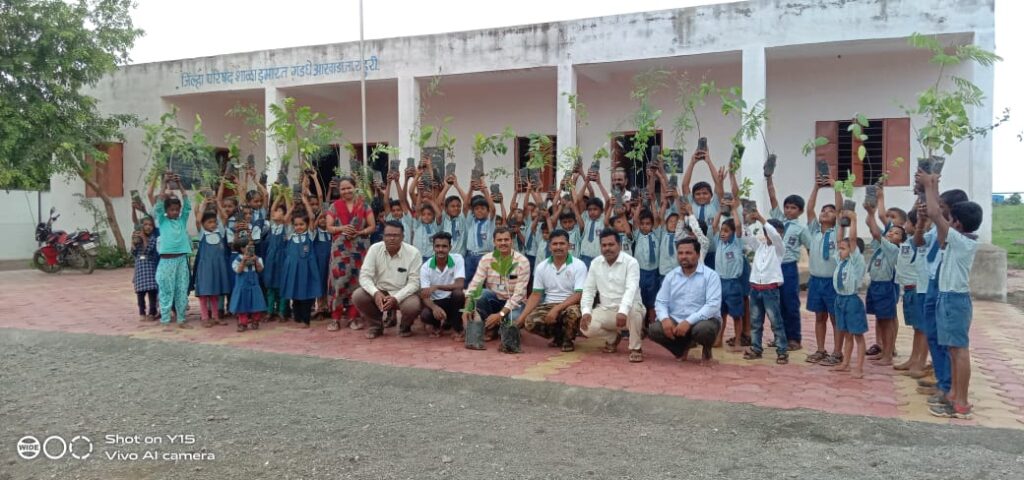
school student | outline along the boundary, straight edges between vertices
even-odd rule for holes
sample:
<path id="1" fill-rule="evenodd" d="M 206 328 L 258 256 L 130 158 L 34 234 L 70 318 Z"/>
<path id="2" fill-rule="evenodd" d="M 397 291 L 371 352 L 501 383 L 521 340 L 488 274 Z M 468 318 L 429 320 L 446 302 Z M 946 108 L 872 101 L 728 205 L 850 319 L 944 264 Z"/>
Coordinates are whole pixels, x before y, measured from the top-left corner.
<path id="1" fill-rule="evenodd" d="M 863 256 L 863 241 L 857 237 L 856 215 L 855 211 L 845 210 L 840 214 L 849 220 L 848 236 L 843 239 L 844 227 L 839 227 L 838 234 L 841 238 L 838 247 L 838 264 L 833 276 L 833 285 L 836 291 L 835 310 L 837 335 L 842 336 L 843 352 L 842 360 L 832 370 L 839 372 L 851 372 L 852 378 L 863 378 L 863 368 L 866 349 L 864 335 L 868 329 L 865 305 L 857 293 L 866 268 Z M 851 367 L 854 352 L 858 354 L 855 366 Z"/>
<path id="2" fill-rule="evenodd" d="M 634 216 L 634 221 L 638 228 L 634 233 L 633 243 L 634 247 L 632 254 L 638 263 L 640 270 L 640 288 L 641 300 L 647 312 L 646 314 L 648 323 L 655 320 L 655 302 L 661 281 L 659 256 L 660 250 L 659 235 L 654 229 L 657 222 L 656 217 L 652 211 L 646 208 L 641 210 Z"/>
<path id="3" fill-rule="evenodd" d="M 783 202 L 782 209 L 780 209 L 772 176 L 767 176 L 766 181 L 771 208 L 770 217 L 783 223 L 783 228 L 778 233 L 782 236 L 785 254 L 782 260 L 782 271 L 784 279 L 780 292 L 780 309 L 785 326 L 788 351 L 799 351 L 802 347 L 802 341 L 800 307 L 800 279 L 798 265 L 803 249 L 809 249 L 811 243 L 807 227 L 799 218 L 804 214 L 805 202 L 804 198 L 796 194 L 788 195 Z"/>
<path id="4" fill-rule="evenodd" d="M 919 250 L 913 243 L 913 238 L 916 232 L 917 216 L 917 210 L 911 209 L 907 215 L 908 219 L 904 225 L 906 240 L 901 246 L 896 265 L 896 279 L 902 293 L 902 310 L 904 317 L 904 323 L 913 329 L 913 337 L 911 354 L 905 362 L 892 367 L 913 378 L 921 378 L 925 376 L 925 370 L 928 357 L 928 350 L 927 337 L 921 325 L 921 310 L 924 296 L 918 293 L 919 276 L 917 263 L 920 258 L 923 264 L 924 255 L 919 255 Z"/>
<path id="5" fill-rule="evenodd" d="M 187 232 L 187 224 L 191 209 L 190 200 L 183 189 L 179 189 L 177 196 L 172 196 L 168 186 L 168 182 L 165 178 L 162 192 L 154 207 L 155 219 L 161 233 L 157 241 L 157 250 L 160 256 L 156 274 L 161 315 L 161 323 L 169 330 L 172 306 L 177 316 L 177 324 L 179 328 L 192 328 L 186 321 L 185 314 L 188 302 L 188 290 L 190 274 L 187 256 L 192 252 L 191 241 Z M 178 179 L 176 183 L 180 187 L 181 183 Z"/>
<path id="6" fill-rule="evenodd" d="M 883 366 L 891 366 L 896 344 L 896 307 L 898 296 L 893 284 L 896 279 L 896 266 L 901 246 L 907 238 L 902 225 L 892 225 L 884 235 L 876 222 L 876 207 L 867 208 L 866 223 L 873 238 L 872 245 L 873 253 L 866 266 L 871 281 L 866 296 L 866 310 L 868 314 L 874 314 L 876 319 L 876 335 L 880 348 L 879 355 L 874 363 Z"/>
<path id="7" fill-rule="evenodd" d="M 764 321 L 767 316 L 775 337 L 774 342 L 777 354 L 776 363 L 781 365 L 789 362 L 788 348 L 789 344 L 781 311 L 781 286 L 784 281 L 782 262 L 786 250 L 783 239 L 778 232 L 785 228 L 782 222 L 776 219 L 766 220 L 756 209 L 748 213 L 765 234 L 762 236 L 748 234 L 743 235 L 743 241 L 747 249 L 755 252 L 750 275 L 750 301 L 751 345 L 743 357 L 749 360 L 762 358 L 763 350 L 762 346 Z"/>
<path id="8" fill-rule="evenodd" d="M 735 220 L 731 218 L 722 221 L 722 212 L 718 211 L 713 222 L 713 228 L 718 234 L 712 238 L 712 242 L 715 246 L 715 254 L 714 269 L 721 280 L 721 314 L 724 326 L 718 336 L 724 335 L 725 326 L 729 316 L 733 319 L 735 339 L 741 339 L 744 335 L 743 323 L 744 309 L 744 288 L 741 278 L 746 260 L 743 250 L 743 242 L 738 237 L 743 234 L 737 231 Z M 742 351 L 738 340 L 729 345 L 728 350 L 732 352 Z M 731 207 L 732 200 L 723 200 L 722 206 Z"/>
<path id="9" fill-rule="evenodd" d="M 809 196 L 807 208 L 808 234 L 810 239 L 809 260 L 810 279 L 808 285 L 807 309 L 815 314 L 816 351 L 806 358 L 807 362 L 830 366 L 838 365 L 843 360 L 842 346 L 843 336 L 834 333 L 834 345 L 833 353 L 829 354 L 825 347 L 827 328 L 830 323 L 834 332 L 836 327 L 835 304 L 836 292 L 833 279 L 837 264 L 837 231 L 837 206 L 842 204 L 841 194 L 835 190 L 835 203 L 823 206 L 818 214 L 815 210 L 819 191 L 822 187 L 832 188 L 835 180 L 830 177 L 819 177 L 815 183 Z"/>
<path id="10" fill-rule="evenodd" d="M 969 290 L 969 277 L 978 245 L 977 236 L 973 233 L 982 225 L 983 211 L 979 205 L 969 200 L 948 205 L 948 220 L 942 209 L 938 195 L 939 176 L 934 174 L 920 174 L 927 201 L 927 213 L 935 225 L 937 241 L 944 252 L 939 271 L 936 327 L 938 343 L 948 349 L 951 366 L 951 387 L 941 405 L 931 405 L 930 412 L 933 416 L 949 418 L 970 419 L 973 415 L 968 395 L 971 372 L 969 344 L 969 332 L 973 311 Z"/>

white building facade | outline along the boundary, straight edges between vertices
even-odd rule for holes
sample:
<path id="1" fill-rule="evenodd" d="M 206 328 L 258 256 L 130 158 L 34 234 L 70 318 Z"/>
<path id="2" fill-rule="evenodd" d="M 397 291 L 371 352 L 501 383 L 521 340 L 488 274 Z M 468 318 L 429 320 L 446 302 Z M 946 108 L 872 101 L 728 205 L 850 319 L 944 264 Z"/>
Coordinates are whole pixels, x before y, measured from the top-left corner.
<path id="1" fill-rule="evenodd" d="M 673 120 L 680 112 L 675 81 L 684 75 L 692 81 L 712 80 L 720 87 L 738 86 L 749 105 L 764 99 L 770 118 L 764 133 L 779 161 L 775 177 L 780 199 L 791 192 L 807 197 L 814 177 L 814 155 L 803 155 L 801 145 L 829 128 L 843 127 L 857 112 L 871 119 L 884 143 L 873 146 L 888 160 L 903 150 L 908 170 L 921 153 L 908 127 L 921 121 L 907 116 L 899 104 L 913 104 L 916 94 L 934 83 L 939 73 L 926 52 L 908 47 L 906 38 L 915 32 L 936 36 L 947 44 L 971 44 L 994 51 L 994 2 L 990 0 L 932 0 L 898 1 L 754 0 L 745 2 L 467 32 L 366 41 L 366 63 L 361 66 L 358 42 L 261 51 L 128 66 L 101 81 L 92 92 L 107 113 L 134 113 L 151 123 L 176 105 L 181 126 L 189 130 L 198 114 L 210 141 L 224 148 L 224 134 L 247 136 L 242 120 L 224 115 L 235 104 L 253 104 L 264 110 L 288 96 L 333 118 L 351 143 L 361 142 L 359 78 L 365 70 L 367 83 L 367 142 L 397 145 L 403 158 L 420 156 L 412 135 L 421 116 L 426 124 L 451 116 L 458 176 L 467 179 L 473 166 L 471 149 L 474 133 L 497 133 L 508 126 L 523 136 L 533 132 L 555 137 L 558 150 L 578 142 L 585 161 L 613 135 L 634 130 L 629 119 L 637 104 L 630 97 L 633 77 L 652 68 L 673 71 L 670 84 L 651 95 L 652 105 L 663 112 L 658 126 L 662 148 L 674 148 Z M 980 238 L 991 239 L 992 145 L 989 137 L 963 143 L 946 162 L 943 188 L 962 188 L 986 210 Z M 141 190 L 149 167 L 141 129 L 129 131 L 123 147 L 123 196 L 114 199 L 122 226 L 130 226 L 130 190 Z M 708 138 L 711 155 L 718 165 L 726 165 L 739 119 L 723 116 L 715 99 L 698 109 L 702 135 Z M 81 180 L 53 179 L 51 201 L 63 213 L 63 225 L 91 226 L 92 220 L 74 195 L 86 192 Z M 766 152 L 760 139 L 749 142 L 738 177 L 754 180 L 751 197 L 761 205 L 768 204 L 761 171 Z M 914 197 L 909 173 L 893 173 L 885 193 L 888 206 L 911 207 Z M 993 69 L 964 64 L 946 72 L 968 78 L 992 97 Z M 242 152 L 256 155 L 258 166 L 275 172 L 278 159 L 271 139 Z M 487 171 L 499 166 L 515 172 L 519 149 L 512 145 L 504 157 L 486 157 Z M 579 125 L 567 98 L 571 93 L 587 106 L 587 123 Z M 976 124 L 989 124 L 993 116 L 991 101 L 970 112 Z M 833 138 L 833 164 L 849 157 L 849 144 Z M 706 168 L 700 167 L 693 182 L 710 179 Z M 686 138 L 690 152 L 697 143 L 696 131 Z M 497 180 L 510 193 L 512 177 Z M 819 197 L 819 205 L 832 202 L 830 194 Z M 434 83 L 441 93 L 427 95 Z M 855 196 L 862 199 L 864 187 L 857 187 Z"/>

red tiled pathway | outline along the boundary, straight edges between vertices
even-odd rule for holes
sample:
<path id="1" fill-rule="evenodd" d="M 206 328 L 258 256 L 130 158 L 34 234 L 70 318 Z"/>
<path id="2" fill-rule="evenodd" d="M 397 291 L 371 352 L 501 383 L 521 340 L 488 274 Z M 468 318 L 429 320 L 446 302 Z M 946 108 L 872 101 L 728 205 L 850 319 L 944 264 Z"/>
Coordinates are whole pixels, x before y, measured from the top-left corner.
<path id="1" fill-rule="evenodd" d="M 868 366 L 864 379 L 857 380 L 804 362 L 805 351 L 793 354 L 789 366 L 774 365 L 774 354 L 753 363 L 719 349 L 714 353 L 722 363 L 709 370 L 692 363 L 680 364 L 658 345 L 647 342 L 645 363 L 628 364 L 625 354 L 603 355 L 593 339 L 581 343 L 576 352 L 563 353 L 547 348 L 544 339 L 524 335 L 524 355 L 501 355 L 492 344 L 486 352 L 469 351 L 448 339 L 436 339 L 420 334 L 410 338 L 398 338 L 389 330 L 388 335 L 370 342 L 356 331 L 327 332 L 322 322 L 305 331 L 292 324 L 264 323 L 260 330 L 237 333 L 232 325 L 165 332 L 158 326 L 137 321 L 130 270 L 100 271 L 88 276 L 74 273 L 49 275 L 33 271 L 0 272 L 0 327 L 96 334 L 223 345 L 251 349 L 474 374 L 504 376 L 532 380 L 750 404 L 778 408 L 804 408 L 832 412 L 936 422 L 948 422 L 928 416 L 923 397 L 915 393 L 915 381 L 888 368 Z M 1024 338 L 1024 315 L 1008 304 L 976 302 L 972 336 L 974 421 L 953 423 L 1024 429 L 1024 349 L 1012 339 Z M 805 313 L 804 324 L 805 346 L 813 347 L 813 319 Z M 909 353 L 910 330 L 902 327 L 898 351 Z"/>

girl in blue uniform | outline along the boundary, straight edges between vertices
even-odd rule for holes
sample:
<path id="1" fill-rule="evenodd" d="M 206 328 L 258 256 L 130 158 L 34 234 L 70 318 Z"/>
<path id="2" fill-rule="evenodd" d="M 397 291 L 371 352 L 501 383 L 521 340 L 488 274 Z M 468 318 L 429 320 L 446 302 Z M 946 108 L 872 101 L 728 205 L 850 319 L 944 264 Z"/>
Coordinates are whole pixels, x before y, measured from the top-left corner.
<path id="1" fill-rule="evenodd" d="M 223 324 L 218 308 L 219 296 L 230 294 L 232 285 L 227 256 L 229 249 L 225 232 L 223 226 L 218 225 L 218 211 L 205 209 L 210 202 L 204 201 L 201 210 L 203 212 L 197 225 L 199 233 L 199 246 L 196 258 L 195 285 L 196 295 L 199 299 L 200 309 L 200 317 L 204 327 L 212 327 L 215 322 Z M 224 216 L 223 209 L 219 213 Z"/>
<path id="2" fill-rule="evenodd" d="M 312 210 L 307 199 L 303 196 L 304 210 L 291 212 L 290 216 L 293 230 L 291 238 L 285 241 L 284 259 L 280 289 L 281 298 L 292 301 L 292 308 L 296 321 L 302 323 L 302 328 L 309 328 L 311 312 L 314 301 L 323 295 L 324 283 L 315 253 L 314 236 L 309 230 L 310 222 L 308 214 Z"/>
<path id="3" fill-rule="evenodd" d="M 332 235 L 326 230 L 327 224 L 327 217 L 322 211 L 316 221 L 317 227 L 314 239 L 314 249 L 317 263 L 320 269 L 321 280 L 325 283 L 325 295 L 320 298 L 320 305 L 317 311 L 317 315 L 324 318 L 329 317 L 330 310 L 329 299 L 326 293 L 326 283 L 329 277 L 328 275 L 332 242 Z"/>
<path id="4" fill-rule="evenodd" d="M 283 201 L 283 195 L 278 194 L 271 212 L 272 225 L 266 238 L 262 243 L 264 247 L 262 279 L 266 294 L 269 315 L 267 321 L 274 321 L 283 318 L 287 302 L 280 296 L 280 288 L 284 258 L 285 242 L 287 233 L 287 209 Z"/>
<path id="5" fill-rule="evenodd" d="M 259 272 L 263 271 L 263 261 L 255 253 L 255 244 L 251 242 L 247 245 L 238 244 L 232 264 L 232 269 L 236 275 L 236 280 L 232 292 L 229 307 L 231 312 L 237 316 L 238 322 L 237 331 L 242 332 L 249 328 L 258 329 L 261 315 L 266 309 L 267 305 L 260 285 Z"/>

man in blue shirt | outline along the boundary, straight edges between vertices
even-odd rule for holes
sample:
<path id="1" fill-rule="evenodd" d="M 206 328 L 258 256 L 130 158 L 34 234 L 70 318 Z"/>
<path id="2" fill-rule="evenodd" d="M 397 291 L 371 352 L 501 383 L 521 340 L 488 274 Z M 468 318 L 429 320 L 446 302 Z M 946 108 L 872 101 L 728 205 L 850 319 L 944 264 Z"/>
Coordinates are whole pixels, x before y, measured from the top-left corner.
<path id="1" fill-rule="evenodd" d="M 700 365 L 709 366 L 713 363 L 712 348 L 721 327 L 721 280 L 713 270 L 700 263 L 700 246 L 696 239 L 686 238 L 676 243 L 676 254 L 680 267 L 670 272 L 665 278 L 658 293 L 655 304 L 657 320 L 648 327 L 650 339 L 668 349 L 678 360 L 685 361 L 692 344 L 700 344 L 703 350 Z"/>

